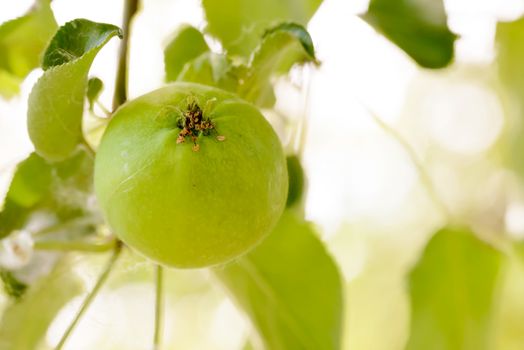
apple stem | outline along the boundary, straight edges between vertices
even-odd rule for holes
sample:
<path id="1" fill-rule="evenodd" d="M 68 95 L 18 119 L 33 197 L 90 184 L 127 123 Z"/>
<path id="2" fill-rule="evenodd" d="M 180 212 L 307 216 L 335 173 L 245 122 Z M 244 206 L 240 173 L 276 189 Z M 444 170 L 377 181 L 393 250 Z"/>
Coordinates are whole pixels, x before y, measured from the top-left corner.
<path id="1" fill-rule="evenodd" d="M 118 61 L 118 65 L 116 81 L 113 99 L 113 112 L 122 104 L 127 100 L 127 91 L 128 69 L 128 55 L 130 31 L 130 25 L 132 20 L 138 9 L 138 0 L 126 0 L 125 2 L 123 20 L 123 39 L 121 43 Z"/>
<path id="2" fill-rule="evenodd" d="M 163 267 L 160 265 L 156 265 L 156 279 L 155 281 L 156 285 L 155 308 L 155 320 L 154 331 L 153 346 L 153 350 L 159 350 L 161 342 L 163 306 Z"/>
<path id="3" fill-rule="evenodd" d="M 115 264 L 118 259 L 122 250 L 123 245 L 121 243 L 117 243 L 114 248 L 112 255 L 92 290 L 88 293 L 75 317 L 66 330 L 55 349 L 56 350 L 61 350 L 72 333 L 76 326 L 95 298 L 106 281 Z"/>

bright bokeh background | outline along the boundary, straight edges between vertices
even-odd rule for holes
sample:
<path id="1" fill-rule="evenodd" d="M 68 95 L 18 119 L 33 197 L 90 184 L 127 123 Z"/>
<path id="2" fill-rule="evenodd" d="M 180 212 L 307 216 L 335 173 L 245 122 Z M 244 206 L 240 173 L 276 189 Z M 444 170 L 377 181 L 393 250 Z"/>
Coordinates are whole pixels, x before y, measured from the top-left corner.
<path id="1" fill-rule="evenodd" d="M 345 349 L 402 349 L 409 331 L 409 304 L 404 278 L 430 235 L 445 219 L 421 182 L 416 167 L 405 148 L 374 121 L 373 113 L 395 130 L 411 147 L 430 176 L 439 196 L 454 216 L 465 218 L 484 236 L 507 233 L 524 239 L 524 195 L 512 173 L 502 167 L 497 156 L 497 143 L 505 126 L 505 106 L 496 82 L 494 37 L 497 20 L 516 20 L 524 11 L 524 0 L 445 0 L 450 28 L 461 37 L 456 41 L 456 59 L 452 67 L 436 72 L 419 69 L 403 52 L 377 33 L 356 15 L 366 11 L 367 0 L 326 0 L 308 26 L 322 64 L 318 70 L 307 69 L 294 71 L 290 79 L 279 82 L 277 109 L 292 119 L 307 119 L 304 160 L 309 186 L 306 216 L 315 223 L 340 266 L 346 281 L 347 308 Z M 173 271 L 172 285 L 178 292 L 168 300 L 164 339 L 176 349 L 234 349 L 243 346 L 249 330 L 247 323 L 205 272 Z M 112 289 L 101 294 L 68 344 L 68 349 L 78 350 L 99 348 L 148 349 L 153 325 L 153 287 L 147 283 L 136 283 Z M 147 0 L 132 30 L 129 93 L 134 98 L 163 84 L 163 47 L 179 24 L 189 23 L 201 29 L 206 26 L 198 0 Z M 24 82 L 21 95 L 8 101 L 0 100 L 0 191 L 5 191 L 15 164 L 33 150 L 25 129 L 26 102 L 29 91 L 42 71 L 34 71 Z M 524 303 L 522 283 L 511 282 L 511 275 L 522 273 L 517 265 L 507 272 L 499 318 L 512 325 L 512 329 L 501 327 L 495 340 L 502 349 L 519 349 L 524 340 Z M 52 6 L 59 24 L 79 17 L 120 25 L 123 1 L 91 0 L 54 0 Z M 107 107 L 111 104 L 118 40 L 112 40 L 99 54 L 89 75 L 101 77 L 106 85 L 101 100 Z M 23 14 L 33 0 L 0 1 L 0 22 Z M 78 298 L 65 308 L 48 333 L 49 343 L 56 342 L 79 303 Z M 99 260 L 78 264 L 88 284 L 93 282 Z M 280 134 L 285 135 L 281 125 L 275 124 Z"/>

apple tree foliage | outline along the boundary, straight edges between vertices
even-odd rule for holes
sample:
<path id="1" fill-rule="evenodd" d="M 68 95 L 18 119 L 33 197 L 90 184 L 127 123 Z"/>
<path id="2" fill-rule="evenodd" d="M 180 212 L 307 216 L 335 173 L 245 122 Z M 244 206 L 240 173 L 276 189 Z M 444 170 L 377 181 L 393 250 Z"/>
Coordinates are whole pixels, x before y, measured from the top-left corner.
<path id="1" fill-rule="evenodd" d="M 118 245 L 111 233 L 105 231 L 105 223 L 93 198 L 93 168 L 97 144 L 92 144 L 83 125 L 86 113 L 93 110 L 104 84 L 100 79 L 88 77 L 91 64 L 106 42 L 126 36 L 118 26 L 77 18 L 58 27 L 49 0 L 38 0 L 26 14 L 0 25 L 0 96 L 10 98 L 18 93 L 20 84 L 30 71 L 40 66 L 44 73 L 34 85 L 28 101 L 28 132 L 36 150 L 18 164 L 0 210 L 0 240 L 14 262 L 1 267 L 0 276 L 10 300 L 0 320 L 0 349 L 36 349 L 44 343 L 47 329 L 62 307 L 87 288 L 71 266 L 80 254 L 108 252 Z M 305 220 L 302 207 L 307 197 L 305 174 L 297 154 L 289 154 L 288 165 L 290 186 L 287 208 L 273 232 L 256 248 L 235 261 L 209 269 L 234 302 L 248 317 L 264 347 L 271 350 L 290 349 L 335 350 L 343 348 L 344 308 L 351 306 L 351 301 L 345 300 L 345 286 L 336 263 L 327 250 L 314 226 Z M 312 39 L 306 25 L 322 4 L 322 0 L 202 0 L 207 26 L 201 30 L 186 24 L 176 29 L 164 52 L 165 82 L 194 82 L 226 90 L 264 110 L 270 110 L 275 104 L 274 79 L 287 75 L 294 66 L 319 64 Z M 411 303 L 411 327 L 406 349 L 487 349 L 496 287 L 505 256 L 478 238 L 470 229 L 449 225 L 434 234 L 406 279 Z M 443 2 L 439 0 L 371 0 L 363 19 L 397 46 L 423 68 L 433 69 L 447 67 L 453 60 L 455 35 L 449 30 Z M 518 22 L 498 25 L 497 38 L 500 46 L 501 74 L 510 90 L 519 94 L 523 80 L 508 73 L 520 68 L 522 25 Z M 36 258 L 42 250 L 53 265 L 30 279 L 24 277 L 19 266 L 20 252 L 30 257 L 23 268 L 37 270 L 41 267 Z M 211 39 L 219 41 L 222 51 L 214 51 L 208 43 Z M 25 244 L 28 233 L 31 244 Z M 345 38 L 336 38 L 342 45 Z"/>

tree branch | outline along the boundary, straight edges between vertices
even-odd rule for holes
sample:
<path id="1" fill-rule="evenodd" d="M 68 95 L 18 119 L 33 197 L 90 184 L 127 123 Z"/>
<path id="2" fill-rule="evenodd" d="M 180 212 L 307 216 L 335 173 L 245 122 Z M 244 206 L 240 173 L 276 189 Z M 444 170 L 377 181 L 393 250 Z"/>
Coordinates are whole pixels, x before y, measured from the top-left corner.
<path id="1" fill-rule="evenodd" d="M 124 9 L 123 30 L 123 39 L 121 43 L 119 57 L 117 74 L 113 100 L 113 112 L 122 104 L 127 100 L 128 57 L 130 30 L 131 22 L 138 9 L 138 0 L 126 0 Z"/>

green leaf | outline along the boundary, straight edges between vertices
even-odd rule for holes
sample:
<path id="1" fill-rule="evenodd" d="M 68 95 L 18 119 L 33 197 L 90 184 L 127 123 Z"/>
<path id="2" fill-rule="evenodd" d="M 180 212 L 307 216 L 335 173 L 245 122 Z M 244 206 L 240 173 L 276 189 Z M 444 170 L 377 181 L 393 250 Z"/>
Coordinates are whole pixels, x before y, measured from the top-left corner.
<path id="1" fill-rule="evenodd" d="M 53 38 L 46 50 L 42 66 L 44 70 L 78 60 L 90 54 L 92 60 L 96 54 L 110 39 L 116 35 L 122 37 L 123 34 L 119 28 L 111 24 L 97 23 L 89 21 L 85 19 L 77 19 L 63 25 Z"/>
<path id="2" fill-rule="evenodd" d="M 81 279 L 73 272 L 71 259 L 64 258 L 56 264 L 51 273 L 34 284 L 21 299 L 14 301 L 4 312 L 0 321 L 0 350 L 27 349 L 37 349 L 44 340 L 48 327 L 62 308 L 71 300 L 83 292 L 83 284 Z"/>
<path id="3" fill-rule="evenodd" d="M 231 54 L 236 54 L 246 56 L 250 55 L 253 49 L 258 45 L 260 38 L 267 29 L 280 22 L 289 21 L 305 25 L 313 15 L 321 4 L 322 0 L 224 0 L 220 1 L 212 0 L 203 0 L 203 5 L 208 23 L 207 31 L 221 41 L 224 48 Z"/>
<path id="4" fill-rule="evenodd" d="M 164 51 L 164 57 L 166 77 L 166 81 L 175 81 L 184 67 L 185 64 L 196 58 L 204 53 L 210 51 L 202 33 L 195 28 L 189 25 L 183 25 L 178 29 L 173 38 Z"/>
<path id="5" fill-rule="evenodd" d="M 51 166 L 44 161 L 41 157 L 33 153 L 25 160 L 18 165 L 16 172 L 12 180 L 7 196 L 9 199 L 24 207 L 30 207 L 38 202 L 48 193 L 51 182 Z"/>
<path id="6" fill-rule="evenodd" d="M 14 276 L 12 272 L 7 270 L 1 269 L 0 272 L 0 279 L 4 287 L 4 290 L 8 296 L 12 297 L 16 299 L 20 298 L 26 291 L 28 286 L 20 281 Z"/>
<path id="7" fill-rule="evenodd" d="M 184 66 L 177 79 L 177 81 L 199 83 L 224 89 L 235 93 L 238 85 L 238 77 L 236 69 L 225 55 L 206 52 L 201 55 Z"/>
<path id="8" fill-rule="evenodd" d="M 58 27 L 50 7 L 50 0 L 39 0 L 26 15 L 9 21 L 0 25 L 0 94 L 8 97 L 18 92 L 18 86 L 22 79 L 33 69 L 39 66 L 43 51 Z"/>
<path id="9" fill-rule="evenodd" d="M 218 54 L 210 52 L 206 45 L 206 51 L 194 59 L 187 57 L 181 58 L 179 66 L 181 70 L 176 77 L 176 81 L 193 82 L 218 87 L 236 93 L 243 98 L 263 108 L 271 108 L 275 102 L 275 97 L 271 78 L 282 75 L 287 74 L 294 65 L 310 62 L 316 62 L 313 43 L 309 34 L 304 27 L 298 24 L 285 22 L 275 26 L 265 32 L 248 65 L 243 64 L 237 59 L 235 63 L 225 54 Z M 190 29 L 191 34 L 203 39 L 202 35 L 194 29 Z M 176 42 L 182 47 L 183 42 Z"/>
<path id="10" fill-rule="evenodd" d="M 517 257 L 518 257 L 522 264 L 524 264 L 524 241 L 520 240 L 518 241 L 513 243 L 513 247 Z"/>
<path id="11" fill-rule="evenodd" d="M 340 349 L 343 304 L 341 276 L 333 260 L 308 223 L 304 222 L 290 212 L 285 212 L 273 233 L 259 246 L 253 251 L 235 262 L 214 270 L 236 301 L 248 315 L 258 331 L 267 349 L 277 350 L 298 349 Z"/>
<path id="12" fill-rule="evenodd" d="M 255 350 L 255 348 L 251 342 L 249 340 L 244 346 L 242 350 Z"/>
<path id="13" fill-rule="evenodd" d="M 5 199 L 3 208 L 0 212 L 0 239 L 6 237 L 14 230 L 22 228 L 32 208 L 44 198 L 49 193 L 52 180 L 52 167 L 44 160 L 39 156 L 33 153 L 25 160 L 20 163 L 16 170 Z"/>
<path id="14" fill-rule="evenodd" d="M 508 254 L 501 276 L 501 281 L 497 289 L 497 311 L 494 320 L 494 333 L 491 339 L 491 349 L 500 350 L 521 350 L 524 343 L 524 323 L 521 321 L 524 314 L 524 301 L 522 297 L 524 294 L 524 261 L 512 254 Z"/>
<path id="15" fill-rule="evenodd" d="M 289 180 L 288 194 L 286 206 L 289 208 L 294 206 L 300 203 L 303 196 L 305 185 L 305 174 L 299 159 L 297 155 L 292 155 L 287 157 L 287 165 Z"/>
<path id="16" fill-rule="evenodd" d="M 445 350 L 477 350 L 488 349 L 488 341 L 495 289 L 502 261 L 502 255 L 492 247 L 476 238 L 471 231 L 446 228 L 436 233 L 428 244 L 420 260 L 412 271 L 409 277 L 411 304 L 411 335 L 406 349 Z"/>
<path id="17" fill-rule="evenodd" d="M 85 152 L 81 152 L 63 162 L 51 163 L 34 153 L 19 164 L 12 180 L 4 202 L 3 208 L 0 212 L 0 239 L 6 237 L 14 231 L 24 228 L 33 213 L 44 210 L 50 210 L 55 214 L 58 220 L 67 221 L 85 215 L 87 211 L 87 202 L 92 190 L 93 159 Z"/>
<path id="18" fill-rule="evenodd" d="M 12 97 L 19 93 L 20 89 L 19 85 L 21 84 L 22 79 L 18 78 L 15 76 L 5 71 L 0 70 L 0 96 L 7 98 Z"/>
<path id="19" fill-rule="evenodd" d="M 84 19 L 77 19 L 67 23 L 60 28 L 52 40 L 44 56 L 43 67 L 46 71 L 35 85 L 29 97 L 28 120 L 28 131 L 37 153 L 49 160 L 54 161 L 63 160 L 71 155 L 83 140 L 82 127 L 83 104 L 87 86 L 87 75 L 95 56 L 104 45 L 115 35 L 122 36 L 122 32 L 118 27 L 108 24 L 95 23 Z"/>
<path id="20" fill-rule="evenodd" d="M 513 22 L 505 23 L 498 23 L 496 34 L 496 46 L 498 50 L 497 63 L 500 78 L 506 94 L 502 101 L 506 103 L 505 108 L 507 112 L 506 116 L 504 133 L 500 139 L 499 145 L 501 148 L 501 153 L 505 165 L 510 167 L 514 170 L 522 177 L 524 177 L 524 157 L 521 156 L 521 151 L 524 147 L 524 139 L 522 135 L 524 131 L 524 104 L 522 96 L 524 96 L 524 67 L 522 63 L 524 59 L 524 17 Z"/>
<path id="21" fill-rule="evenodd" d="M 498 66 L 501 79 L 515 94 L 520 96 L 524 91 L 524 68 L 521 63 L 524 58 L 524 17 L 512 22 L 501 22 L 497 24 L 496 38 L 498 53 Z"/>
<path id="22" fill-rule="evenodd" d="M 304 27 L 295 23 L 282 23 L 266 31 L 250 62 L 248 75 L 244 78 L 244 83 L 240 88 L 239 95 L 259 106 L 267 108 L 274 106 L 275 100 L 271 78 L 282 75 L 287 74 L 292 67 L 296 64 L 303 64 L 309 62 L 316 62 L 314 46 L 311 37 Z"/>
<path id="23" fill-rule="evenodd" d="M 447 22 L 447 17 L 442 0 L 371 0 L 368 11 L 362 18 L 403 50 L 422 67 L 435 69 L 445 67 L 452 61 L 454 54 L 454 42 L 457 36 L 448 29 Z"/>
<path id="24" fill-rule="evenodd" d="M 306 61 L 310 61 L 315 60 L 315 51 L 313 42 L 306 28 L 299 24 L 290 22 L 286 22 L 271 28 L 265 32 L 262 43 L 259 49 L 255 54 L 255 66 L 258 60 L 262 62 L 262 65 L 267 65 L 268 56 L 271 57 L 270 62 L 275 61 L 279 63 L 275 70 L 280 73 L 286 73 L 290 69 L 292 65 L 301 60 Z M 287 55 L 274 57 L 275 51 L 286 50 L 292 51 Z M 301 50 L 296 49 L 297 44 L 301 46 Z M 293 56 L 298 56 L 298 59 Z"/>
<path id="25" fill-rule="evenodd" d="M 95 103 L 98 99 L 104 87 L 103 81 L 96 77 L 88 79 L 88 84 L 87 91 L 86 95 L 89 103 L 89 107 L 91 111 L 94 109 L 94 105 Z"/>

